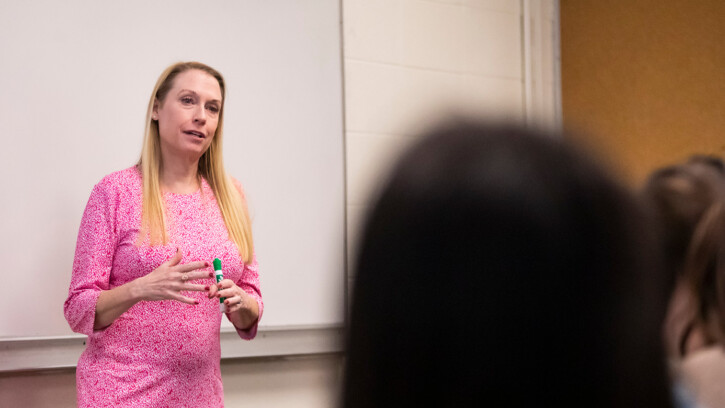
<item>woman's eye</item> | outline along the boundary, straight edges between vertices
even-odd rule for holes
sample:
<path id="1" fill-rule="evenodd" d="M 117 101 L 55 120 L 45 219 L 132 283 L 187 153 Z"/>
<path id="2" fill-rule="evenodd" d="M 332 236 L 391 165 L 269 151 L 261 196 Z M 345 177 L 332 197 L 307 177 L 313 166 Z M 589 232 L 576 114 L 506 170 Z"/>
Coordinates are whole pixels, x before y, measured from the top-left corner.
<path id="1" fill-rule="evenodd" d="M 181 98 L 181 102 L 185 104 L 192 104 L 194 102 L 193 99 L 193 98 L 186 96 L 188 97 L 183 97 Z"/>
<path id="2" fill-rule="evenodd" d="M 216 113 L 220 112 L 219 111 L 219 108 L 216 106 L 209 106 L 208 108 L 211 112 Z"/>

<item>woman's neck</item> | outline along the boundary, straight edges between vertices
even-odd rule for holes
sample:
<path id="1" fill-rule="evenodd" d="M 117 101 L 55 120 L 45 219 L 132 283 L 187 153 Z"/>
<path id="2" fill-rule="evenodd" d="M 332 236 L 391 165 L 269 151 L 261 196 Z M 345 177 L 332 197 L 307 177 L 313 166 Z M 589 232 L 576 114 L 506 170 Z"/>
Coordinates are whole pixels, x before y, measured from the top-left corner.
<path id="1" fill-rule="evenodd" d="M 194 162 L 188 162 L 180 160 L 175 160 L 163 160 L 160 173 L 160 186 L 162 191 L 178 194 L 189 194 L 197 191 L 200 187 L 198 172 L 198 160 Z"/>

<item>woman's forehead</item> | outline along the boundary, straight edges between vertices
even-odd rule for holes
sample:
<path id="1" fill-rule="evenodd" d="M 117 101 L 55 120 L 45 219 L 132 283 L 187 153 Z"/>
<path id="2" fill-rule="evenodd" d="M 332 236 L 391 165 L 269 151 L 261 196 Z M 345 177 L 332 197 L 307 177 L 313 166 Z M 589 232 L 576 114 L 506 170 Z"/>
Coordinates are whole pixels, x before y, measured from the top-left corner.
<path id="1" fill-rule="evenodd" d="M 208 73 L 197 69 L 191 69 L 178 74 L 174 80 L 172 86 L 172 93 L 178 93 L 186 90 L 194 92 L 206 98 L 221 101 L 222 97 L 221 89 L 218 80 Z"/>

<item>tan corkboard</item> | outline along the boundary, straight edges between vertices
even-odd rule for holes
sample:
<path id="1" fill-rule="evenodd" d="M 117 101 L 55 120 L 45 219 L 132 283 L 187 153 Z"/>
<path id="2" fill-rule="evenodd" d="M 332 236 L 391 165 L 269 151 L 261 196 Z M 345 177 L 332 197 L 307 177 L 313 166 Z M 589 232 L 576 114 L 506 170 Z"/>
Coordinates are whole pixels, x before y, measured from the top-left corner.
<path id="1" fill-rule="evenodd" d="M 683 159 L 695 153 L 722 155 L 725 150 L 725 0 L 560 0 L 561 44 L 562 105 L 564 128 L 573 131 L 588 144 L 593 144 L 632 184 L 638 184 L 655 168 Z"/>

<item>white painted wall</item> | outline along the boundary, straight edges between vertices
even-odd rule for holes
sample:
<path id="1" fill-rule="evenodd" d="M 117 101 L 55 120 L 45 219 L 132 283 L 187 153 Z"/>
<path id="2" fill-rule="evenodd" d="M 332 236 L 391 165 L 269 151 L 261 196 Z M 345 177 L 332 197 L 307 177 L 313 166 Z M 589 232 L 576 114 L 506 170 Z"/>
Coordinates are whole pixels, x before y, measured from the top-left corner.
<path id="1" fill-rule="evenodd" d="M 555 29 L 558 25 L 558 0 L 344 0 L 343 18 L 347 192 L 348 286 L 353 286 L 356 242 L 362 220 L 369 206 L 369 197 L 376 191 L 394 159 L 431 123 L 451 114 L 519 121 L 554 128 L 559 114 L 556 90 L 559 86 Z M 527 28 L 523 17 L 525 11 L 529 18 Z"/>
<path id="2" fill-rule="evenodd" d="M 557 31 L 556 0 L 342 0 L 347 179 L 348 256 L 352 257 L 361 218 L 368 207 L 368 198 L 380 181 L 381 176 L 401 150 L 415 140 L 422 127 L 445 112 L 461 112 L 467 114 L 535 121 L 547 125 L 556 125 L 558 113 L 556 91 L 559 87 L 555 43 L 550 37 Z M 315 408 L 336 406 L 343 357 L 326 355 L 300 358 L 231 360 L 222 362 L 226 407 L 244 407 Z M 33 408 L 75 406 L 75 387 L 73 371 L 0 376 L 0 405 Z M 531 14 L 532 65 L 530 77 L 525 77 L 523 10 L 526 6 Z M 539 78 L 532 86 L 530 112 L 526 111 L 525 91 L 528 81 Z"/>

